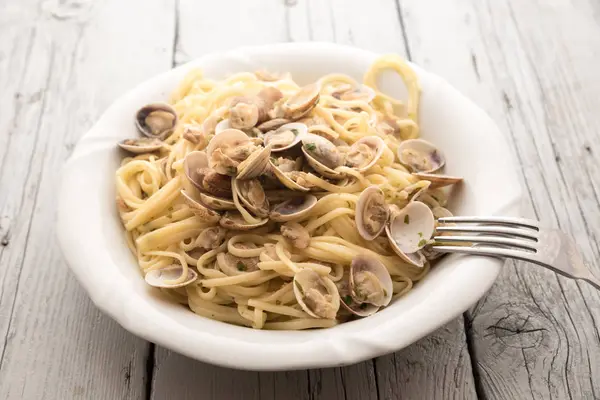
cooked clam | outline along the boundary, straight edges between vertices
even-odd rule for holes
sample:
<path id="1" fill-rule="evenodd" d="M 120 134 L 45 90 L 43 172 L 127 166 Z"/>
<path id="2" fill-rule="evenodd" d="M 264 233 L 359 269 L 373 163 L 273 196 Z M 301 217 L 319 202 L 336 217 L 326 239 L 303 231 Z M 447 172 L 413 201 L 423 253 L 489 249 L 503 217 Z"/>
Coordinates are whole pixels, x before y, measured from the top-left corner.
<path id="1" fill-rule="evenodd" d="M 412 173 L 429 173 L 434 172 L 442 168 L 445 164 L 445 158 L 439 149 L 429 142 L 422 139 L 410 139 L 402 142 L 398 147 L 397 154 L 399 161 L 404 165 L 411 169 Z"/>
<path id="2" fill-rule="evenodd" d="M 385 200 L 385 196 L 382 190 L 376 186 L 371 186 L 363 190 L 357 201 L 355 219 L 358 232 L 365 240 L 373 240 L 380 235 L 384 229 L 389 217 L 390 212 Z"/>
<path id="3" fill-rule="evenodd" d="M 208 157 L 204 151 L 192 151 L 185 157 L 184 162 L 184 172 L 189 181 L 197 188 L 200 190 L 203 190 L 203 181 L 208 168 Z"/>
<path id="4" fill-rule="evenodd" d="M 376 92 L 370 87 L 362 84 L 355 86 L 348 84 L 344 84 L 346 85 L 341 85 L 338 89 L 331 93 L 332 96 L 338 99 L 345 101 L 354 101 L 359 100 L 364 101 L 368 103 L 372 101 L 376 96 Z"/>
<path id="5" fill-rule="evenodd" d="M 433 189 L 442 187 L 447 186 L 461 182 L 463 178 L 453 176 L 433 174 L 429 173 L 414 173 L 412 174 L 420 179 L 425 180 L 431 182 L 430 188 Z"/>
<path id="6" fill-rule="evenodd" d="M 269 202 L 261 185 L 257 179 L 243 180 L 233 178 L 232 183 L 232 190 L 235 191 L 238 197 L 244 205 L 246 209 L 250 210 L 253 214 L 259 217 L 267 217 L 269 214 Z"/>
<path id="7" fill-rule="evenodd" d="M 323 277 L 311 269 L 305 268 L 298 272 L 294 275 L 293 286 L 295 297 L 302 308 L 306 313 L 315 318 L 335 319 L 338 310 L 340 305 L 340 300 L 337 288 L 333 281 L 327 277 Z"/>
<path id="8" fill-rule="evenodd" d="M 378 136 L 367 136 L 360 139 L 354 143 L 346 154 L 346 165 L 356 169 L 360 172 L 366 171 L 367 170 L 377 163 L 377 162 L 381 157 L 386 147 L 386 145 L 382 138 Z"/>
<path id="9" fill-rule="evenodd" d="M 388 305 L 392 299 L 393 291 L 393 283 L 390 275 L 387 269 L 378 259 L 373 256 L 365 254 L 360 254 L 354 258 L 351 264 L 349 278 L 349 284 L 350 294 L 354 302 L 358 304 L 358 307 L 349 307 L 350 311 L 359 316 L 368 316 L 378 311 L 380 307 Z"/>
<path id="10" fill-rule="evenodd" d="M 221 253 L 217 254 L 217 261 L 220 270 L 229 276 L 233 276 L 258 270 L 259 257 L 238 257 L 228 252 L 226 253 Z M 250 248 L 255 247 L 253 243 L 238 243 L 234 246 L 242 248 Z"/>
<path id="11" fill-rule="evenodd" d="M 294 221 L 301 219 L 308 214 L 317 203 L 317 198 L 313 195 L 307 195 L 290 198 L 274 206 L 269 216 L 271 220 L 279 222 Z"/>
<path id="12" fill-rule="evenodd" d="M 236 211 L 228 211 L 220 218 L 219 224 L 226 229 L 243 231 L 247 230 L 251 230 L 259 227 L 264 225 L 268 222 L 268 218 L 265 218 L 255 223 L 248 223 L 240 213 Z"/>
<path id="13" fill-rule="evenodd" d="M 275 103 L 282 99 L 283 93 L 278 89 L 274 87 L 265 87 L 257 94 L 258 104 L 258 113 L 259 111 L 258 120 L 259 124 L 264 122 L 270 118 L 269 113 L 272 110 Z"/>
<path id="14" fill-rule="evenodd" d="M 320 97 L 319 86 L 315 84 L 311 84 L 301 88 L 296 94 L 287 99 L 282 106 L 283 117 L 292 120 L 296 120 L 301 118 L 308 114 L 317 104 Z"/>
<path id="15" fill-rule="evenodd" d="M 217 248 L 222 244 L 225 239 L 227 232 L 225 229 L 219 226 L 214 226 L 205 229 L 200 233 L 196 241 L 197 245 L 202 248 L 207 250 L 211 250 Z"/>
<path id="16" fill-rule="evenodd" d="M 213 137 L 206 148 L 209 166 L 220 174 L 234 176 L 238 174 L 238 167 L 242 161 L 246 160 L 256 151 L 260 149 L 244 132 L 236 129 L 228 129 Z"/>
<path id="17" fill-rule="evenodd" d="M 272 147 L 272 152 L 278 152 L 287 150 L 293 147 L 300 142 L 303 136 L 307 134 L 308 130 L 305 124 L 297 123 L 289 123 L 282 126 L 275 130 L 269 132 L 265 134 L 264 141 L 265 146 L 270 144 Z"/>
<path id="18" fill-rule="evenodd" d="M 118 143 L 119 147 L 133 154 L 139 154 L 148 153 L 160 150 L 163 146 L 163 142 L 159 139 L 155 138 L 145 137 L 146 138 L 126 139 Z"/>
<path id="19" fill-rule="evenodd" d="M 296 222 L 288 222 L 280 226 L 281 235 L 285 238 L 291 243 L 293 247 L 300 249 L 304 249 L 308 247 L 310 242 L 310 237 L 309 233 L 304 226 Z"/>
<path id="20" fill-rule="evenodd" d="M 202 219 L 206 222 L 210 223 L 214 223 L 218 222 L 221 218 L 220 214 L 212 210 L 202 203 L 200 199 L 193 194 L 186 191 L 182 189 L 181 193 L 185 201 L 190 207 L 193 212 Z"/>
<path id="21" fill-rule="evenodd" d="M 389 224 L 386 228 L 386 232 L 392 249 L 402 258 L 406 261 L 414 265 L 421 266 L 422 255 L 414 255 L 425 246 L 433 235 L 434 229 L 434 217 L 432 211 L 423 203 L 416 201 L 410 203 L 399 212 L 393 214 Z"/>
<path id="22" fill-rule="evenodd" d="M 229 111 L 229 123 L 231 128 L 238 129 L 245 129 L 253 127 L 256 125 L 259 119 L 259 108 L 256 98 L 241 96 L 239 96 L 232 99 Z"/>
<path id="23" fill-rule="evenodd" d="M 197 280 L 198 276 L 197 272 L 188 267 L 186 279 L 181 282 L 177 282 L 184 272 L 183 268 L 179 265 L 172 265 L 168 267 L 160 269 L 152 270 L 145 274 L 145 281 L 152 286 L 162 288 L 179 288 L 190 284 Z"/>
<path id="24" fill-rule="evenodd" d="M 278 158 L 280 159 L 270 160 L 269 162 L 271 170 L 278 180 L 286 187 L 293 190 L 306 192 L 310 190 L 310 187 L 303 185 L 298 181 L 302 180 L 305 173 L 294 169 L 297 164 L 295 161 L 283 158 Z"/>
<path id="25" fill-rule="evenodd" d="M 172 132 L 177 123 L 178 119 L 177 114 L 174 108 L 168 104 L 164 103 L 151 103 L 139 109 L 136 114 L 136 126 L 143 135 L 152 138 L 164 138 Z"/>
<path id="26" fill-rule="evenodd" d="M 337 179 L 341 178 L 344 175 L 334 169 L 344 164 L 344 156 L 332 142 L 320 136 L 312 134 L 306 134 L 302 139 L 302 150 L 309 165 L 322 175 L 328 178 Z"/>
<path id="27" fill-rule="evenodd" d="M 220 174 L 210 169 L 206 169 L 203 178 L 201 185 L 201 190 L 216 197 L 223 198 L 229 198 L 232 196 L 231 185 L 231 177 L 229 176 Z"/>
<path id="28" fill-rule="evenodd" d="M 271 153 L 271 146 L 267 146 L 263 148 L 257 147 L 251 155 L 240 163 L 237 168 L 237 178 L 241 180 L 244 179 L 250 179 L 258 177 L 267 171 L 269 167 L 269 161 Z"/>

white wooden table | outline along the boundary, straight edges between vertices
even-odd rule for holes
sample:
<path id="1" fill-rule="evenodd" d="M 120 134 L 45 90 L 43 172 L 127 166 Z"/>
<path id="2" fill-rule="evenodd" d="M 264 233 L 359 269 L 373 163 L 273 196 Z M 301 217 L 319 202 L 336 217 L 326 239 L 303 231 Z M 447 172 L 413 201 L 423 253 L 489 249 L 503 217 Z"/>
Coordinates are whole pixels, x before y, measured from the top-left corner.
<path id="1" fill-rule="evenodd" d="M 501 127 L 519 160 L 526 196 L 525 213 L 573 234 L 595 271 L 600 274 L 600 45 L 600 4 L 594 0 L 285 0 L 0 0 L 0 399 L 474 399 L 600 399 L 600 292 L 530 265 L 509 262 L 491 292 L 472 309 L 434 334 L 399 352 L 345 368 L 273 373 L 260 373 L 229 370 L 197 362 L 134 337 L 97 310 L 67 268 L 56 246 L 54 228 L 57 183 L 61 166 L 80 137 L 114 99 L 143 80 L 202 54 L 249 44 L 313 40 L 332 41 L 405 56 L 444 77 L 484 107 Z"/>

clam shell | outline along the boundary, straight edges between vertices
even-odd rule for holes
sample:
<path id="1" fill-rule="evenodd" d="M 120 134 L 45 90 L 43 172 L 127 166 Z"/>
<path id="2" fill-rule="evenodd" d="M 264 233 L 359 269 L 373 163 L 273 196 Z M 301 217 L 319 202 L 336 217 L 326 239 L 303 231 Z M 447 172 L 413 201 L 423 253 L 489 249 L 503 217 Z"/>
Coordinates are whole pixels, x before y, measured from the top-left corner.
<path id="1" fill-rule="evenodd" d="M 199 190 L 203 190 L 203 183 L 204 175 L 203 170 L 208 168 L 208 158 L 205 152 L 201 151 L 193 151 L 188 153 L 184 160 L 184 172 L 188 180 Z"/>
<path id="2" fill-rule="evenodd" d="M 434 172 L 442 168 L 445 164 L 445 158 L 442 152 L 433 144 L 423 139 L 409 139 L 409 140 L 402 141 L 397 150 L 397 154 L 399 161 L 413 172 L 422 173 L 429 173 Z M 408 152 L 413 155 L 412 157 Z"/>
<path id="3" fill-rule="evenodd" d="M 269 216 L 271 220 L 278 222 L 283 222 L 299 220 L 308 214 L 317 203 L 317 198 L 313 195 L 307 195 L 302 197 L 297 197 L 286 200 L 273 207 Z"/>
<path id="4" fill-rule="evenodd" d="M 311 316 L 315 318 L 325 318 L 334 319 L 340 305 L 340 297 L 336 285 L 327 277 L 323 277 L 311 269 L 306 268 L 301 270 L 294 275 L 293 288 L 296 299 L 304 311 Z M 327 294 L 331 296 L 331 310 L 330 308 L 331 315 L 324 316 L 316 314 L 314 309 L 306 304 L 304 294 L 310 289 L 316 289 L 323 294 Z"/>
<path id="5" fill-rule="evenodd" d="M 172 132 L 178 121 L 177 113 L 173 107 L 166 103 L 159 103 L 151 103 L 144 106 L 137 111 L 135 119 L 136 126 L 140 133 L 146 137 L 163 139 Z M 158 132 L 154 133 L 148 123 L 147 118 L 154 112 L 166 113 L 163 116 L 169 116 L 169 120 L 161 127 L 162 129 Z M 159 113 L 158 118 L 162 117 Z"/>
<path id="6" fill-rule="evenodd" d="M 302 139 L 302 150 L 309 165 L 322 176 L 333 179 L 338 179 L 343 178 L 344 174 L 333 169 L 344 164 L 343 163 L 343 157 L 335 145 L 331 142 L 323 137 L 312 134 L 306 134 Z M 334 156 L 326 164 L 323 155 L 325 150 Z"/>
<path id="7" fill-rule="evenodd" d="M 287 150 L 297 145 L 301 141 L 302 137 L 308 133 L 308 129 L 306 125 L 301 123 L 289 123 L 284 125 L 283 125 L 276 130 L 267 133 L 264 138 L 264 142 L 265 146 L 271 144 L 272 144 L 272 152 L 279 152 Z M 292 140 L 286 143 L 279 142 L 283 133 L 291 130 L 294 135 Z"/>
<path id="8" fill-rule="evenodd" d="M 163 142 L 159 139 L 155 138 L 145 137 L 144 138 L 126 139 L 118 143 L 118 146 L 127 151 L 133 154 L 141 154 L 148 153 L 160 150 L 163 146 Z"/>
<path id="9" fill-rule="evenodd" d="M 268 168 L 270 160 L 271 150 L 271 146 L 267 146 L 263 148 L 254 152 L 245 160 L 240 163 L 237 168 L 237 179 L 243 180 L 244 179 L 250 179 L 255 178 L 265 173 Z"/>
<path id="10" fill-rule="evenodd" d="M 197 198 L 192 194 L 189 193 L 182 189 L 181 193 L 185 201 L 191 208 L 194 213 L 205 221 L 209 223 L 214 223 L 218 222 L 221 218 L 220 214 L 210 209 L 205 205 Z"/>
<path id="11" fill-rule="evenodd" d="M 392 215 L 389 225 L 385 228 L 392 249 L 402 258 L 413 265 L 422 266 L 420 262 L 421 256 L 411 256 L 411 254 L 416 253 L 425 246 L 433 234 L 434 230 L 434 217 L 432 211 L 423 203 L 416 201 L 410 203 L 396 214 Z"/>
<path id="12" fill-rule="evenodd" d="M 251 180 L 240 180 L 234 178 L 232 181 L 232 190 L 235 191 L 238 197 L 246 208 L 250 211 L 255 215 L 259 217 L 267 217 L 269 214 L 269 202 L 261 186 L 259 181 L 255 179 Z M 255 203 L 244 194 L 248 191 L 250 185 L 255 185 L 255 188 L 258 188 L 262 194 L 262 202 Z"/>
<path id="13" fill-rule="evenodd" d="M 350 155 L 348 153 L 346 160 L 346 164 L 360 172 L 366 171 L 378 162 L 382 155 L 386 147 L 384 140 L 378 136 L 367 136 L 361 138 L 351 146 L 349 153 L 351 153 L 358 150 L 361 145 L 366 145 L 372 152 L 372 157 L 367 161 L 357 165 L 353 165 L 351 162 Z"/>
<path id="14" fill-rule="evenodd" d="M 293 120 L 296 120 L 301 118 L 308 114 L 314 108 L 318 102 L 320 97 L 320 87 L 316 84 L 310 84 L 303 87 L 295 94 L 288 99 L 283 105 L 283 110 L 285 118 Z"/>
<path id="15" fill-rule="evenodd" d="M 393 283 L 390 275 L 387 269 L 378 259 L 373 256 L 365 254 L 358 254 L 352 261 L 350 269 L 349 283 L 351 295 L 356 302 L 361 303 L 365 303 L 366 302 L 377 307 L 387 306 L 391 301 L 393 294 Z M 367 272 L 373 275 L 379 282 L 383 290 L 383 298 L 376 303 L 365 301 L 365 297 L 357 291 L 358 281 L 358 274 L 361 273 Z"/>
<path id="16" fill-rule="evenodd" d="M 269 161 L 270 166 L 271 170 L 280 182 L 289 189 L 298 191 L 307 192 L 311 189 L 300 185 L 294 181 L 290 178 L 283 172 L 271 161 Z"/>
<path id="17" fill-rule="evenodd" d="M 358 232 L 366 240 L 373 240 L 381 234 L 385 228 L 389 217 L 390 212 L 385 200 L 385 196 L 382 190 L 377 186 L 370 186 L 363 190 L 357 201 L 356 205 L 355 220 Z M 369 209 L 373 205 L 381 207 L 385 210 L 385 215 L 381 224 L 380 228 L 376 228 L 375 232 L 371 232 L 369 228 L 367 228 L 365 217 Z"/>
<path id="18" fill-rule="evenodd" d="M 225 198 L 214 196 L 210 194 L 201 192 L 199 195 L 201 202 L 209 208 L 213 210 L 235 210 L 236 207 L 232 199 Z"/>
<path id="19" fill-rule="evenodd" d="M 431 183 L 430 188 L 434 189 L 447 186 L 458 183 L 463 181 L 463 178 L 454 176 L 434 174 L 430 173 L 413 173 L 413 175 L 420 179 L 430 181 Z"/>
<path id="20" fill-rule="evenodd" d="M 197 272 L 188 267 L 188 275 L 186 280 L 180 283 L 171 283 L 179 278 L 183 272 L 183 268 L 177 264 L 163 269 L 152 270 L 145 274 L 144 280 L 151 286 L 162 288 L 179 288 L 190 284 L 197 280 L 198 276 Z"/>
<path id="21" fill-rule="evenodd" d="M 215 135 L 217 135 L 228 129 L 232 129 L 232 127 L 229 119 L 224 119 L 219 122 L 216 125 L 214 129 Z"/>

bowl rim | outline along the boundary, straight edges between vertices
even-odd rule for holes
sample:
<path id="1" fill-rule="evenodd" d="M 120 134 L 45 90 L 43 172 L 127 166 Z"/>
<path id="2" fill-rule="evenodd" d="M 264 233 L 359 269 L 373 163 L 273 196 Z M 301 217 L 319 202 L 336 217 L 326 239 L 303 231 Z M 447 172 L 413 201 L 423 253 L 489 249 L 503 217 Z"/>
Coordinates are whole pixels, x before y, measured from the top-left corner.
<path id="1" fill-rule="evenodd" d="M 401 335 L 396 334 L 398 317 L 378 326 L 382 338 L 366 338 L 361 334 L 353 333 L 349 330 L 333 335 L 327 330 L 319 330 L 322 334 L 320 339 L 290 343 L 273 342 L 254 343 L 219 337 L 219 332 L 197 332 L 185 326 L 164 326 L 166 320 L 139 295 L 124 299 L 119 289 L 124 289 L 121 283 L 109 282 L 100 269 L 89 267 L 90 260 L 101 256 L 100 252 L 109 252 L 86 246 L 72 246 L 81 242 L 79 234 L 86 226 L 80 217 L 85 214 L 73 209 L 83 200 L 84 192 L 72 186 L 81 176 L 70 167 L 86 156 L 105 151 L 109 140 L 112 147 L 114 140 L 99 129 L 112 113 L 117 113 L 123 102 L 144 88 L 150 87 L 163 80 L 199 65 L 212 58 L 250 56 L 256 54 L 274 54 L 291 51 L 338 52 L 354 57 L 376 57 L 377 53 L 357 48 L 330 43 L 285 43 L 243 47 L 229 51 L 209 54 L 162 73 L 140 84 L 114 101 L 93 126 L 79 141 L 73 153 L 63 168 L 59 194 L 57 224 L 57 236 L 64 258 L 96 306 L 130 332 L 145 339 L 199 360 L 227 367 L 254 370 L 283 370 L 339 366 L 351 364 L 399 350 L 427 335 L 463 313 L 487 292 L 494 282 L 504 261 L 488 258 L 477 258 L 479 263 L 486 262 L 486 267 L 470 271 L 468 280 L 477 281 L 479 285 L 473 285 L 450 302 L 438 302 L 435 311 L 436 319 L 424 318 L 416 321 L 418 325 Z M 420 75 L 442 82 L 454 95 L 471 104 L 497 129 L 485 133 L 492 136 L 505 147 L 498 149 L 512 159 L 505 137 L 501 134 L 496 125 L 484 111 L 438 76 L 410 63 Z M 506 174 L 511 174 L 516 185 L 506 189 L 512 191 L 511 201 L 501 207 L 504 215 L 519 215 L 522 192 L 517 174 L 513 168 L 506 168 Z M 475 256 L 463 256 L 464 263 L 475 260 Z M 274 332 L 254 331 L 263 332 L 266 339 Z M 323 351 L 324 346 L 331 346 L 333 351 Z M 419 327 L 418 322 L 427 322 Z"/>

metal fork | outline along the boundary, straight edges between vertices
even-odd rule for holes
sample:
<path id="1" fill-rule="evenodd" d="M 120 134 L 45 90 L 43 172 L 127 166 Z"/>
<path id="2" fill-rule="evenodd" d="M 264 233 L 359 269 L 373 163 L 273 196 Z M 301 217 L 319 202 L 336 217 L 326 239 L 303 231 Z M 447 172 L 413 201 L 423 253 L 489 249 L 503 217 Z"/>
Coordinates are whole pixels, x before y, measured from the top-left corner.
<path id="1" fill-rule="evenodd" d="M 590 268 L 584 261 L 571 238 L 559 230 L 540 228 L 537 221 L 522 218 L 502 217 L 482 217 L 476 216 L 470 217 L 459 216 L 439 218 L 431 249 L 443 253 L 461 253 L 517 259 L 534 263 L 540 265 L 569 278 L 585 280 L 600 291 L 600 280 L 592 274 Z"/>

